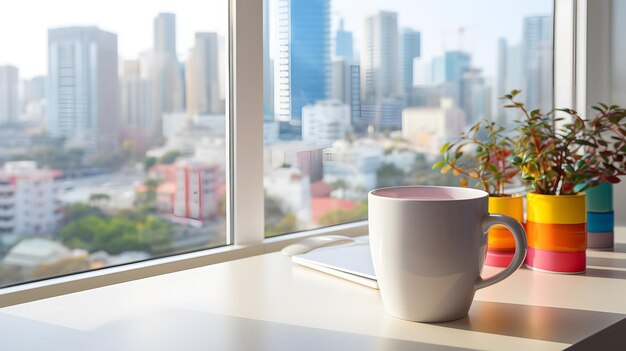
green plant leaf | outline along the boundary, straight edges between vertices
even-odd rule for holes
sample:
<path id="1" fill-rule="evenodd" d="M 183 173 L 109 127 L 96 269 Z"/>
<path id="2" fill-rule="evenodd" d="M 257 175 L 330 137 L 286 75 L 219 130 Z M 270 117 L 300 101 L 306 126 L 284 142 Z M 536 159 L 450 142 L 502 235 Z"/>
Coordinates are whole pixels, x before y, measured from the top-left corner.
<path id="1" fill-rule="evenodd" d="M 590 185 L 584 182 L 583 183 L 579 183 L 577 184 L 573 187 L 573 191 L 576 193 L 583 191 Z"/>
<path id="2" fill-rule="evenodd" d="M 445 143 L 441 148 L 441 153 L 444 154 L 447 150 L 450 144 L 449 142 Z"/>
<path id="3" fill-rule="evenodd" d="M 433 170 L 437 169 L 445 165 L 447 163 L 444 161 L 440 161 L 436 163 L 432 166 L 432 168 Z"/>

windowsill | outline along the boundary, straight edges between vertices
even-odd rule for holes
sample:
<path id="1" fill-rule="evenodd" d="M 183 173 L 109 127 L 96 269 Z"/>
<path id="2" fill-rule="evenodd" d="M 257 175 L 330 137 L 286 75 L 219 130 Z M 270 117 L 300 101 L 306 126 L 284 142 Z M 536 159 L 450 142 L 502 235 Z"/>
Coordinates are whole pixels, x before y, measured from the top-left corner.
<path id="1" fill-rule="evenodd" d="M 67 276 L 52 278 L 0 289 L 0 308 L 52 297 L 140 279 L 200 267 L 262 254 L 277 251 L 294 242 L 303 238 L 320 235 L 335 234 L 350 236 L 364 235 L 367 231 L 367 221 L 362 221 L 267 238 L 259 244 L 247 245 L 230 245 L 188 253 L 176 255 L 92 271 L 73 274 Z"/>
<path id="2" fill-rule="evenodd" d="M 625 342 L 626 317 L 626 271 L 623 264 L 626 259 L 626 228 L 616 226 L 615 251 L 587 251 L 588 265 L 586 274 L 572 275 L 542 273 L 523 268 L 502 282 L 477 292 L 467 317 L 447 323 L 416 323 L 392 317 L 385 311 L 379 291 L 294 264 L 290 258 L 276 252 L 126 283 L 0 309 L 0 324 L 3 328 L 0 349 L 45 349 L 52 345 L 63 345 L 67 350 L 102 349 L 171 349 L 200 350 L 210 348 L 222 350 L 291 350 L 295 344 L 317 349 L 349 349 L 370 350 L 429 349 L 562 350 L 574 344 L 574 349 L 616 349 Z M 484 277 L 494 274 L 499 268 L 485 266 Z"/>

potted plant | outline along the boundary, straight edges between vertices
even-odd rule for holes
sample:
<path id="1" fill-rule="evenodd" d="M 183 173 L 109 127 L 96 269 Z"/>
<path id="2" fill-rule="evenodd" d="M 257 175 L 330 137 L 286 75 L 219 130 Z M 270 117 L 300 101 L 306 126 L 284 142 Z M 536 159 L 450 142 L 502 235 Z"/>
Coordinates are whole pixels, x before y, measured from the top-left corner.
<path id="1" fill-rule="evenodd" d="M 566 273 L 584 273 L 586 266 L 587 231 L 586 226 L 587 220 L 585 190 L 605 182 L 615 183 L 620 181 L 617 175 L 624 174 L 623 156 L 626 152 L 621 141 L 619 150 L 615 148 L 615 143 L 608 144 L 606 132 L 612 130 L 623 131 L 624 112 L 617 106 L 606 107 L 609 111 L 602 112 L 589 121 L 584 119 L 573 109 L 558 109 L 545 114 L 538 110 L 528 111 L 522 102 L 518 102 L 515 97 L 520 91 L 514 91 L 502 97 L 510 102 L 503 107 L 518 109 L 524 117 L 517 122 L 517 139 L 515 139 L 513 164 L 520 168 L 522 180 L 530 186 L 527 196 L 527 226 L 528 252 L 525 265 L 538 270 Z"/>
<path id="2" fill-rule="evenodd" d="M 489 212 L 510 216 L 523 223 L 523 197 L 517 194 L 513 195 L 505 194 L 505 185 L 510 184 L 519 171 L 512 163 L 512 151 L 514 143 L 506 134 L 504 128 L 498 126 L 493 122 L 484 120 L 474 125 L 455 142 L 445 144 L 441 150 L 443 160 L 433 165 L 433 169 L 440 169 L 443 174 L 451 171 L 460 178 L 460 186 L 467 186 L 470 179 L 475 180 L 475 185 L 489 193 Z M 508 266 L 515 252 L 515 244 L 513 236 L 508 229 L 502 226 L 496 226 L 489 229 L 487 255 L 485 263 L 489 265 L 504 267 Z"/>
<path id="3" fill-rule="evenodd" d="M 612 184 L 619 181 L 617 176 L 623 174 L 626 149 L 626 129 L 622 124 L 626 115 L 626 110 L 622 109 L 615 105 L 609 106 L 601 103 L 591 108 L 597 112 L 597 116 L 590 124 L 590 137 L 591 141 L 586 147 L 585 152 L 593 155 L 596 160 L 604 165 L 604 173 L 598 178 L 607 180 L 586 190 L 587 204 L 587 238 L 588 248 L 603 249 L 612 248 L 614 243 L 614 216 L 613 207 Z"/>

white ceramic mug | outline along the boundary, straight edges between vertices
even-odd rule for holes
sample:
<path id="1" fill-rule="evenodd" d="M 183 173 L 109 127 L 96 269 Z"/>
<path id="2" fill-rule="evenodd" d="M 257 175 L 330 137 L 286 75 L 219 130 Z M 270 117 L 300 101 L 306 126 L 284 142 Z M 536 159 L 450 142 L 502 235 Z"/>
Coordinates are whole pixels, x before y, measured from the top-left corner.
<path id="1" fill-rule="evenodd" d="M 509 216 L 488 214 L 488 194 L 480 190 L 467 188 L 424 186 L 410 186 L 377 189 L 368 193 L 370 247 L 374 266 L 384 306 L 391 315 L 407 320 L 425 322 L 440 322 L 458 319 L 467 315 L 476 290 L 495 284 L 509 276 L 520 267 L 525 258 L 527 247 L 525 232 L 521 224 Z M 490 227 L 497 224 L 505 225 L 513 233 L 516 245 L 515 257 L 506 269 L 487 279 L 481 277 L 487 246 L 487 232 Z"/>

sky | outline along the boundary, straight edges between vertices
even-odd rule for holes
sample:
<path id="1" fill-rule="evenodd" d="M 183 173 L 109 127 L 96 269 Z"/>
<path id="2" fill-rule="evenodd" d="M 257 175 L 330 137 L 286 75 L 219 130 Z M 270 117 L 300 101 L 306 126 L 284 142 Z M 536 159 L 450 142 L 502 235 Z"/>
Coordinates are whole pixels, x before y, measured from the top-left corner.
<path id="1" fill-rule="evenodd" d="M 174 12 L 177 16 L 177 49 L 182 54 L 193 46 L 194 33 L 200 31 L 209 31 L 225 34 L 227 30 L 228 5 L 226 1 L 210 0 L 36 0 L 15 0 L 10 5 L 4 4 L 0 13 L 0 64 L 12 64 L 19 68 L 21 77 L 29 78 L 33 76 L 46 74 L 47 54 L 47 29 L 62 26 L 81 26 L 96 25 L 101 29 L 118 34 L 118 53 L 122 59 L 135 59 L 138 54 L 151 48 L 153 41 L 153 19 L 161 12 Z"/>
<path id="2" fill-rule="evenodd" d="M 177 34 L 178 52 L 182 55 L 193 46 L 193 34 L 198 31 L 214 31 L 225 35 L 227 27 L 227 2 L 223 0 L 150 0 L 20 0 L 4 6 L 0 14 L 0 64 L 12 64 L 18 66 L 22 78 L 46 74 L 47 48 L 47 29 L 61 26 L 84 25 L 96 25 L 102 29 L 118 34 L 118 51 L 121 59 L 134 59 L 140 53 L 151 48 L 153 20 L 159 12 L 174 12 L 177 16 Z M 331 0 L 333 30 L 337 25 L 339 17 L 344 19 L 346 30 L 353 31 L 357 44 L 361 35 L 364 18 L 378 10 L 386 10 L 398 12 L 399 25 L 422 31 L 422 50 L 427 58 L 443 53 L 444 49 L 462 48 L 472 54 L 474 65 L 484 68 L 487 74 L 495 72 L 496 44 L 499 37 L 504 37 L 515 43 L 521 39 L 522 21 L 525 16 L 552 13 L 553 0 L 370 0 Z M 460 28 L 465 28 L 462 40 L 458 34 Z"/>

